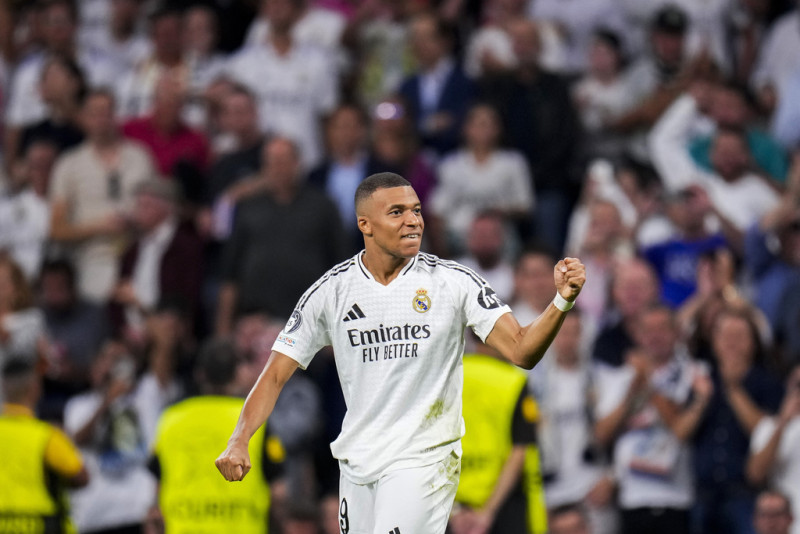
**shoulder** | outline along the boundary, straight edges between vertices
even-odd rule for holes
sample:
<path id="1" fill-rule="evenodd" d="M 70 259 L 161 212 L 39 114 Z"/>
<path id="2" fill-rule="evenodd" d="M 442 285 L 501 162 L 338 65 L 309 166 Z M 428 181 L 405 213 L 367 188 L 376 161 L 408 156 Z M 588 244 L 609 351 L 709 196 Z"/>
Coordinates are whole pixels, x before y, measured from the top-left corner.
<path id="1" fill-rule="evenodd" d="M 355 276 L 361 275 L 368 279 L 366 273 L 361 272 L 362 268 L 357 260 L 357 256 L 354 256 L 336 265 L 330 269 L 317 280 L 302 296 L 298 302 L 296 307 L 296 311 L 301 311 L 314 299 L 323 298 L 330 291 L 334 291 L 336 287 Z"/>
<path id="2" fill-rule="evenodd" d="M 482 288 L 488 286 L 487 281 L 472 269 L 456 261 L 442 259 L 435 255 L 421 252 L 416 259 L 420 268 L 434 276 L 451 280 L 455 282 L 470 285 L 474 284 L 478 287 Z"/>

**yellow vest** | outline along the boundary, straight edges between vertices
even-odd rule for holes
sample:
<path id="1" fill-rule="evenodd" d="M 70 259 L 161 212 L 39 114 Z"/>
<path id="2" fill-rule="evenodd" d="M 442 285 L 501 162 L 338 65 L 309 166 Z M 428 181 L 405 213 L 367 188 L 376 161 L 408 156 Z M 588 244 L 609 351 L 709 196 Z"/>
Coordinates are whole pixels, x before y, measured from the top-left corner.
<path id="1" fill-rule="evenodd" d="M 467 432 L 462 439 L 463 456 L 460 481 L 455 500 L 474 508 L 481 508 L 490 496 L 513 446 L 511 433 L 514 410 L 521 393 L 526 386 L 527 374 L 519 368 L 489 356 L 473 354 L 464 356 L 463 416 Z M 533 534 L 546 533 L 546 511 L 539 468 L 537 447 L 531 446 L 526 453 L 525 469 L 523 485 L 528 499 L 529 528 Z M 527 398 L 523 407 L 524 415 L 533 422 L 538 416 L 538 408 L 532 398 Z"/>
<path id="2" fill-rule="evenodd" d="M 270 499 L 269 488 L 262 471 L 262 458 L 264 451 L 264 426 L 260 428 L 250 441 L 249 451 L 252 469 L 242 482 L 226 482 L 213 463 L 224 447 L 237 421 L 243 405 L 243 399 L 228 397 L 204 396 L 189 399 L 177 404 L 165 411 L 159 423 L 155 447 L 161 470 L 160 505 L 168 534 L 215 534 L 223 532 L 242 534 L 266 534 Z"/>
<path id="3" fill-rule="evenodd" d="M 62 512 L 61 506 L 48 488 L 49 476 L 45 468 L 45 452 L 54 429 L 48 424 L 28 416 L 0 416 L 0 456 L 4 465 L 0 469 L 0 534 L 10 533 L 19 534 L 40 534 L 64 531 L 59 516 Z"/>

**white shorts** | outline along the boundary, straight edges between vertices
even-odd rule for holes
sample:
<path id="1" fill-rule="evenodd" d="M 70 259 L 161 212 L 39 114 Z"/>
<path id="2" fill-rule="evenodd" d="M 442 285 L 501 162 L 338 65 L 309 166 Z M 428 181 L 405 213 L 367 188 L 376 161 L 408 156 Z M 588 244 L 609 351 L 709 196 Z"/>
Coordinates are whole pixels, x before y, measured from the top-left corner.
<path id="1" fill-rule="evenodd" d="M 339 515 L 340 534 L 444 534 L 457 490 L 460 471 L 460 458 L 452 452 L 444 461 L 424 467 L 402 469 L 388 473 L 375 482 L 364 485 L 356 484 L 340 475 Z"/>

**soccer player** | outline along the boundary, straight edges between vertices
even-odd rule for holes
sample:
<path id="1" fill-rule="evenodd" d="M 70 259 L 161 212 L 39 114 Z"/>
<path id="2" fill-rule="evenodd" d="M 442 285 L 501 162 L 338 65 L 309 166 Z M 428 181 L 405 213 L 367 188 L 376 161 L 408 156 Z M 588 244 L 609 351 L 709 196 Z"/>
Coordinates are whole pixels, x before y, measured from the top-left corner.
<path id="1" fill-rule="evenodd" d="M 227 481 L 241 480 L 251 468 L 247 441 L 267 419 L 283 386 L 298 366 L 305 369 L 319 349 L 332 344 L 347 407 L 341 433 L 330 447 L 340 466 L 340 525 L 343 534 L 439 534 L 445 531 L 459 478 L 463 422 L 461 417 L 463 336 L 466 325 L 511 363 L 530 369 L 541 359 L 585 282 L 585 270 L 579 259 L 567 258 L 558 262 L 553 271 L 557 293 L 551 305 L 530 325 L 522 327 L 486 282 L 467 267 L 419 251 L 424 227 L 419 199 L 408 181 L 393 173 L 380 173 L 363 180 L 355 194 L 357 225 L 364 236 L 365 250 L 330 270 L 304 293 L 273 347 L 273 353 L 247 399 L 228 446 L 215 463 Z"/>

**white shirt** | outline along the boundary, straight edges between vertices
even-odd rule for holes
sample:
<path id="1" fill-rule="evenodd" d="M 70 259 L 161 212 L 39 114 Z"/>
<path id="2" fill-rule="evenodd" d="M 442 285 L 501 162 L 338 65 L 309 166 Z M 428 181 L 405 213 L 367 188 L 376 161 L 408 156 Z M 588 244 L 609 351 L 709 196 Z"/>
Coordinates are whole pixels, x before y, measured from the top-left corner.
<path id="1" fill-rule="evenodd" d="M 141 460 L 119 474 L 103 467 L 107 464 L 97 446 L 81 446 L 80 450 L 90 476 L 89 486 L 71 492 L 71 514 L 80 532 L 109 528 L 143 522 L 156 497 L 156 481 L 145 465 L 151 447 L 160 413 L 167 405 L 178 397 L 179 390 L 174 384 L 167 388 L 161 388 L 153 374 L 146 374 L 139 381 L 133 392 L 117 400 L 111 408 L 112 412 L 123 409 L 131 409 L 136 416 L 136 430 L 140 439 Z M 73 437 L 94 415 L 102 402 L 102 395 L 94 390 L 71 398 L 64 409 L 64 426 L 67 433 Z M 135 437 L 128 432 L 127 438 Z"/>
<path id="2" fill-rule="evenodd" d="M 498 297 L 504 301 L 508 302 L 513 298 L 514 284 L 514 271 L 513 267 L 508 261 L 501 259 L 494 267 L 487 269 L 483 269 L 473 257 L 466 256 L 458 259 L 461 264 L 473 270 L 486 280 L 489 284 L 496 292 Z"/>
<path id="3" fill-rule="evenodd" d="M 7 124 L 17 127 L 25 127 L 45 119 L 47 115 L 47 109 L 40 96 L 39 86 L 43 69 L 47 62 L 48 56 L 44 53 L 36 53 L 27 58 L 17 67 L 12 79 L 6 117 Z M 78 51 L 77 62 L 83 71 L 89 85 L 93 87 L 112 86 L 119 74 L 119 67 L 112 62 L 104 53 L 98 50 L 82 48 Z"/>
<path id="4" fill-rule="evenodd" d="M 726 181 L 719 176 L 699 168 L 693 160 L 688 150 L 690 131 L 698 116 L 697 103 L 691 95 L 684 95 L 674 102 L 662 116 L 652 130 L 649 141 L 652 159 L 668 191 L 676 191 L 693 184 L 702 186 L 719 212 L 740 230 L 744 231 L 779 203 L 779 196 L 764 180 L 753 174 L 746 174 L 731 182 Z"/>
<path id="5" fill-rule="evenodd" d="M 310 169 L 321 160 L 322 148 L 320 118 L 334 108 L 338 102 L 337 81 L 330 59 L 321 49 L 295 43 L 286 55 L 279 55 L 270 43 L 245 48 L 230 59 L 226 71 L 230 77 L 249 88 L 258 99 L 260 124 L 263 131 L 287 137 L 299 145 L 304 165 Z"/>
<path id="6" fill-rule="evenodd" d="M 786 426 L 780 439 L 774 463 L 770 475 L 771 482 L 790 499 L 795 518 L 790 534 L 800 534 L 800 522 L 797 518 L 800 507 L 800 417 L 795 416 Z M 776 427 L 776 420 L 772 417 L 764 417 L 759 422 L 753 432 L 751 439 L 751 454 L 759 452 L 764 449 L 775 431 Z"/>
<path id="7" fill-rule="evenodd" d="M 291 35 L 297 42 L 325 48 L 334 53 L 341 48 L 341 39 L 347 23 L 346 17 L 334 11 L 322 8 L 310 8 L 297 22 L 292 28 Z M 258 46 L 266 42 L 270 34 L 269 21 L 262 17 L 258 17 L 254 20 L 249 29 L 245 41 L 245 46 Z"/>
<path id="8" fill-rule="evenodd" d="M 157 303 L 160 296 L 160 271 L 162 259 L 174 236 L 177 228 L 177 222 L 174 218 L 170 218 L 157 227 L 154 231 L 140 240 L 139 245 L 137 259 L 132 275 L 132 284 L 139 302 L 144 309 L 152 309 Z"/>
<path id="9" fill-rule="evenodd" d="M 420 105 L 424 116 L 435 112 L 439 104 L 444 88 L 449 76 L 454 68 L 454 62 L 449 58 L 444 58 L 438 62 L 434 68 L 427 72 L 422 72 L 419 77 Z"/>
<path id="10" fill-rule="evenodd" d="M 752 83 L 759 89 L 771 84 L 779 94 L 784 86 L 796 73 L 800 72 L 800 54 L 796 51 L 800 50 L 800 9 L 796 9 L 784 15 L 774 22 L 762 45 L 758 62 L 752 76 Z"/>
<path id="11" fill-rule="evenodd" d="M 437 463 L 453 452 L 460 456 L 460 440 L 464 431 L 462 412 L 464 330 L 467 325 L 483 340 L 488 336 L 499 317 L 510 311 L 483 279 L 460 264 L 423 253 L 417 254 L 391 283 L 384 285 L 377 282 L 363 264 L 360 253 L 329 271 L 303 295 L 289 321 L 273 346 L 273 350 L 286 354 L 305 368 L 320 348 L 332 344 L 347 409 L 340 435 L 331 445 L 333 456 L 338 459 L 343 475 L 357 484 L 374 482 L 387 472 Z"/>
<path id="12" fill-rule="evenodd" d="M 431 203 L 432 212 L 446 219 L 449 231 L 457 240 L 464 241 L 470 225 L 475 216 L 482 211 L 494 209 L 506 212 L 517 211 L 522 212 L 532 209 L 534 202 L 532 183 L 527 163 L 519 152 L 507 150 L 495 150 L 485 162 L 478 163 L 470 151 L 462 149 L 445 158 L 438 168 L 439 182 L 432 194 Z"/>
<path id="13" fill-rule="evenodd" d="M 23 270 L 29 280 L 35 280 L 38 276 L 44 253 L 44 247 L 49 235 L 50 223 L 49 204 L 29 188 L 16 194 L 0 195 L 0 250 L 6 249 Z"/>
<path id="14" fill-rule="evenodd" d="M 694 501 L 694 484 L 689 444 L 680 442 L 661 419 L 654 405 L 647 401 L 641 408 L 629 415 L 614 448 L 613 458 L 615 471 L 619 486 L 619 505 L 624 509 L 644 507 L 666 507 L 684 509 L 690 508 Z M 598 419 L 608 415 L 624 400 L 634 376 L 634 370 L 627 365 L 617 369 L 599 365 L 595 375 L 598 397 L 595 410 Z M 653 372 L 650 381 L 651 388 L 682 406 L 689 397 L 693 375 L 691 362 L 685 356 L 676 356 L 672 361 Z M 646 472 L 651 469 L 664 471 L 664 475 L 653 475 Z"/>

